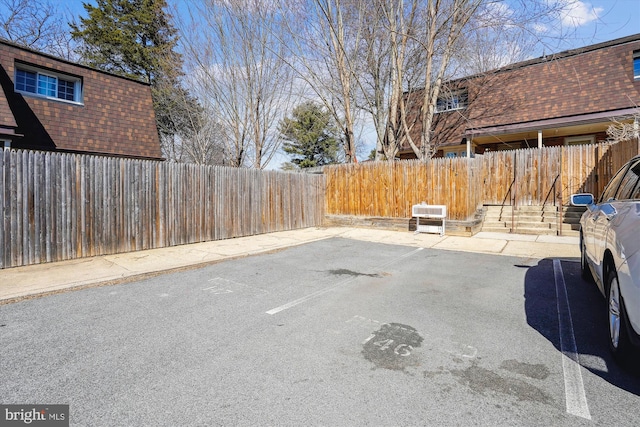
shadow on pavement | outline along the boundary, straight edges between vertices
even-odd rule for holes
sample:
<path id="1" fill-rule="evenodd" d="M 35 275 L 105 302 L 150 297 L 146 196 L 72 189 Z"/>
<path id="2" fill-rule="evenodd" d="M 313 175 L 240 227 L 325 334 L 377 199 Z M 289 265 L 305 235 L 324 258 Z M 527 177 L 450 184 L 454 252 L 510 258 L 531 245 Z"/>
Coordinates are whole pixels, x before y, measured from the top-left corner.
<path id="1" fill-rule="evenodd" d="M 581 278 L 579 260 L 574 261 L 565 261 L 561 263 L 571 315 L 575 338 L 581 366 L 604 379 L 611 384 L 636 395 L 640 396 L 640 378 L 617 365 L 609 352 L 605 300 L 595 284 L 586 282 Z M 543 259 L 535 266 L 528 269 L 525 278 L 525 310 L 528 324 L 546 338 L 560 351 L 559 321 L 555 279 L 552 259 Z"/>

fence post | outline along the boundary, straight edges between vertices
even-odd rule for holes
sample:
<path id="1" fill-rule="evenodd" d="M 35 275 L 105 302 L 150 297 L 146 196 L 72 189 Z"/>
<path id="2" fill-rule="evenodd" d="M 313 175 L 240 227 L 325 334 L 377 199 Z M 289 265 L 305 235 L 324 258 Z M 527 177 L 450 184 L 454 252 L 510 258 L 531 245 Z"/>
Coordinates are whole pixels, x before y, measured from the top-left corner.
<path id="1" fill-rule="evenodd" d="M 513 179 L 512 202 L 512 220 L 511 233 L 515 233 L 515 213 L 517 201 L 517 189 L 518 185 L 517 180 L 517 150 L 514 151 L 513 170 Z"/>
<path id="2" fill-rule="evenodd" d="M 563 236 L 563 199 L 562 195 L 563 191 L 563 182 L 562 178 L 564 165 L 564 158 L 563 154 L 564 154 L 565 147 L 563 146 L 560 150 L 559 175 L 559 185 L 558 204 L 559 212 L 558 219 L 559 217 L 558 232 L 559 236 Z M 555 188 L 553 192 L 556 192 Z"/>

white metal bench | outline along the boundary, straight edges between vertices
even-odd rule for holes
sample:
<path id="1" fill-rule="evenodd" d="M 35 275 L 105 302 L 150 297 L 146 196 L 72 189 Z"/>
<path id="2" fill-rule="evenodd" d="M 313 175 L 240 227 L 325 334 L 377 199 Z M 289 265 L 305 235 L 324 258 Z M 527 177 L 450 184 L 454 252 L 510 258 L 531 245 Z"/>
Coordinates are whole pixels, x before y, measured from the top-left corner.
<path id="1" fill-rule="evenodd" d="M 412 216 L 416 218 L 416 233 L 422 232 L 427 233 L 439 233 L 442 237 L 445 233 L 446 205 L 428 205 L 424 203 L 416 205 L 413 205 L 412 210 Z M 431 221 L 428 222 L 433 222 L 433 220 L 441 220 L 441 225 L 420 225 L 420 217 Z"/>

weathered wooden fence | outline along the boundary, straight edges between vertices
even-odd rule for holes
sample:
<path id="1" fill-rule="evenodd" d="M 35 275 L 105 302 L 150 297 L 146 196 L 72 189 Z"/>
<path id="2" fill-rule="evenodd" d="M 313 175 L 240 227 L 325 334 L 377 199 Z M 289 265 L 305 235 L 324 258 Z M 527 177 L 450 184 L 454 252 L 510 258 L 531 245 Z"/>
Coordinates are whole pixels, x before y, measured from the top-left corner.
<path id="1" fill-rule="evenodd" d="M 481 204 L 530 205 L 564 205 L 568 203 L 570 194 L 578 192 L 591 192 L 597 197 L 614 173 L 629 159 L 638 153 L 638 144 L 635 140 L 616 144 L 603 143 L 599 144 L 494 152 L 472 158 L 442 159 L 433 159 L 427 162 L 412 161 L 392 162 L 371 162 L 355 165 L 339 165 L 325 168 L 327 207 L 327 214 L 411 218 L 411 206 L 424 201 L 430 204 L 447 204 L 449 220 L 469 220 Z"/>
<path id="2" fill-rule="evenodd" d="M 327 214 L 404 218 L 411 217 L 411 206 L 423 201 L 429 204 L 446 204 L 449 219 L 466 219 L 469 213 L 475 210 L 480 201 L 478 191 L 468 191 L 475 188 L 475 183 L 479 178 L 476 163 L 464 158 L 448 159 L 442 158 L 424 162 L 415 160 L 392 162 L 373 162 L 325 167 L 324 172 L 326 180 Z"/>
<path id="3" fill-rule="evenodd" d="M 475 158 L 475 162 L 480 163 L 481 182 L 478 182 L 483 204 L 501 204 L 521 206 L 526 205 L 567 205 L 571 194 L 581 192 L 591 192 L 597 197 L 616 171 L 633 156 L 638 154 L 638 143 L 634 141 L 628 141 L 616 144 L 604 143 L 588 145 L 548 147 L 541 149 L 530 149 L 489 153 Z"/>
<path id="4" fill-rule="evenodd" d="M 93 156 L 13 150 L 0 151 L 0 268 L 177 245 L 321 225 L 324 217 L 324 181 L 322 176 L 247 169 L 202 166 Z"/>
<path id="5" fill-rule="evenodd" d="M 161 247 L 322 225 L 325 212 L 331 214 L 409 218 L 413 203 L 447 204 L 449 220 L 468 220 L 482 204 L 530 205 L 549 204 L 566 205 L 572 192 L 591 192 L 597 197 L 611 177 L 629 158 L 638 153 L 638 142 L 616 143 L 497 152 L 470 159 L 434 159 L 430 161 L 377 162 L 326 167 L 324 176 L 192 165 L 68 154 L 7 150 L 0 151 L 0 268 Z"/>

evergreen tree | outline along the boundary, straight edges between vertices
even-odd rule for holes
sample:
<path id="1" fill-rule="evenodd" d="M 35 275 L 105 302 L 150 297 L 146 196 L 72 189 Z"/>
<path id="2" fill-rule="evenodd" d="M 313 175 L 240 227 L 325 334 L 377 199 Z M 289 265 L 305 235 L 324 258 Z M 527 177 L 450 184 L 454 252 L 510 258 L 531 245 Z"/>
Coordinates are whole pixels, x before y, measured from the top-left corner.
<path id="1" fill-rule="evenodd" d="M 167 0 L 96 0 L 97 6 L 83 3 L 88 16 L 80 18 L 80 23 L 71 25 L 73 39 L 79 42 L 78 53 L 81 57 L 81 62 L 98 69 L 150 83 L 158 128 L 161 137 L 172 137 L 176 134 L 189 134 L 199 130 L 186 128 L 200 121 L 190 118 L 195 114 L 202 113 L 196 101 L 179 83 L 179 78 L 182 74 L 182 57 L 174 50 L 178 42 L 177 31 L 171 24 L 171 15 L 166 12 Z"/>
<path id="2" fill-rule="evenodd" d="M 283 150 L 292 157 L 291 164 L 287 164 L 289 169 L 292 164 L 300 168 L 315 167 L 337 162 L 338 147 L 337 128 L 333 122 L 331 113 L 313 102 L 306 102 L 294 108 L 291 118 L 285 118 L 280 121 L 278 129 L 284 141 Z"/>

